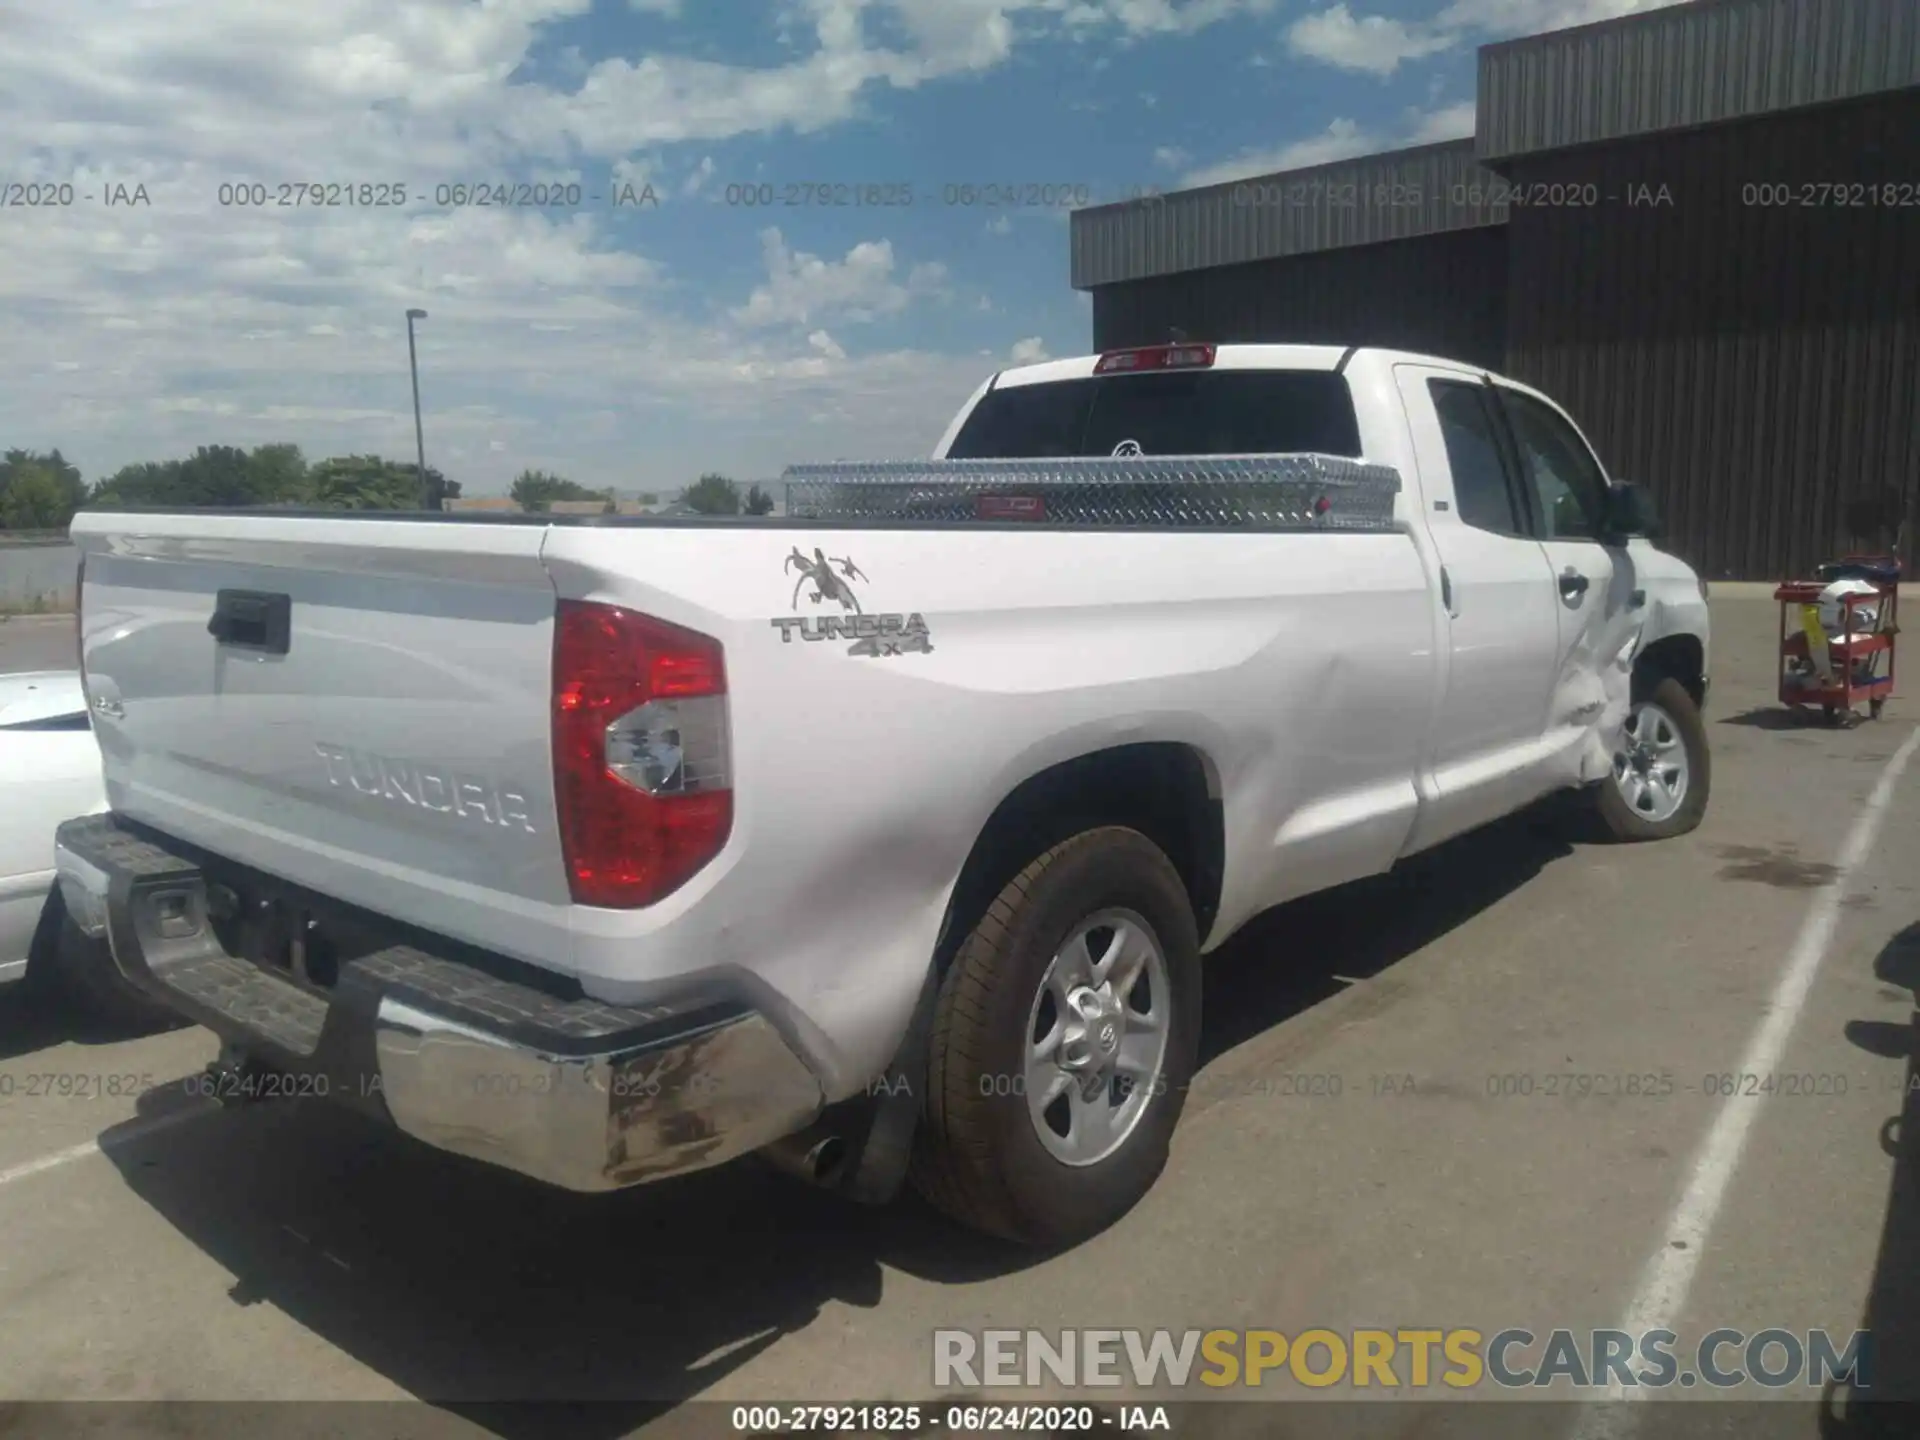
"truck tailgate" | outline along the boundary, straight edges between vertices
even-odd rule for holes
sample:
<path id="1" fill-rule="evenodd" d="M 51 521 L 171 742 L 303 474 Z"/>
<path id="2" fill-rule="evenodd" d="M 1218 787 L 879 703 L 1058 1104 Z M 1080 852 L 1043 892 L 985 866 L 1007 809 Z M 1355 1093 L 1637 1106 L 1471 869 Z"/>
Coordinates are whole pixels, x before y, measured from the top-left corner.
<path id="1" fill-rule="evenodd" d="M 540 560 L 543 525 L 206 514 L 82 513 L 72 527 L 84 557 L 81 648 L 114 811 L 331 896 L 531 959 L 550 951 L 570 898 L 553 816 L 549 704 L 554 591 Z"/>

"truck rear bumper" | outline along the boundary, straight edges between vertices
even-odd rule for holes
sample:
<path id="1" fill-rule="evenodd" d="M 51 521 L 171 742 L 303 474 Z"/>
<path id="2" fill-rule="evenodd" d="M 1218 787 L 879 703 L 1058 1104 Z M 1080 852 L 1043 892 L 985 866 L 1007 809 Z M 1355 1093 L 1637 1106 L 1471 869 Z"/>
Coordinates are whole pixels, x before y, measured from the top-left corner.
<path id="1" fill-rule="evenodd" d="M 56 834 L 58 878 L 68 911 L 85 932 L 108 938 L 119 970 L 132 984 L 299 1082 L 273 1091 L 342 1100 L 437 1148 L 487 1161 L 571 1190 L 604 1191 L 713 1165 L 770 1144 L 803 1127 L 823 1108 L 821 1085 L 769 1020 L 742 1000 L 707 995 L 639 1007 L 618 1007 L 532 985 L 454 944 L 376 943 L 341 959 L 331 985 L 320 986 L 228 947 L 234 929 L 214 917 L 233 895 L 224 861 L 210 880 L 209 857 L 108 814 L 67 821 Z M 284 904 L 289 888 L 263 877 L 245 904 Z M 321 897 L 294 895 L 298 924 L 307 924 L 303 900 L 325 908 Z"/>

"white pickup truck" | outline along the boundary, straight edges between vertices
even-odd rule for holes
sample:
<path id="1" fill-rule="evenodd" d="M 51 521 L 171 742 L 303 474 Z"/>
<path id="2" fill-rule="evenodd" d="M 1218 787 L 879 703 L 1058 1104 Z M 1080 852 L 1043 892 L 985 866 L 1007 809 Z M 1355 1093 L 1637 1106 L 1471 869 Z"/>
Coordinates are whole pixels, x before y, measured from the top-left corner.
<path id="1" fill-rule="evenodd" d="M 1706 586 L 1659 548 L 1644 491 L 1612 482 L 1569 417 L 1528 387 L 1449 361 L 1371 349 L 1181 343 L 1001 371 L 968 400 L 930 463 L 790 470 L 788 515 L 757 520 L 87 510 L 72 525 L 83 554 L 82 663 L 112 809 L 62 826 L 57 861 L 67 908 L 140 987 L 224 1038 L 214 1080 L 235 1099 L 319 1095 L 361 1108 L 424 1142 L 581 1191 L 622 1187 L 759 1151 L 861 1200 L 888 1200 L 908 1178 L 953 1218 L 1006 1237 L 1049 1246 L 1088 1236 L 1132 1207 L 1164 1167 L 1199 1043 L 1199 960 L 1268 906 L 1361 877 L 1560 790 L 1586 786 L 1614 837 L 1672 837 L 1696 826 L 1708 801 Z"/>

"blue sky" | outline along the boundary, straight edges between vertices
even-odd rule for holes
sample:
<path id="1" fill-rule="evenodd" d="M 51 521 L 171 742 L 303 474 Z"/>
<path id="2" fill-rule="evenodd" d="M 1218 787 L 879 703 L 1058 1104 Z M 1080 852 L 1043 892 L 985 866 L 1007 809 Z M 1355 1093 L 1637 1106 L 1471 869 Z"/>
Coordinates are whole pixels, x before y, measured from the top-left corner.
<path id="1" fill-rule="evenodd" d="M 497 492 L 529 465 L 627 491 L 675 489 L 706 469 L 765 479 L 792 461 L 924 454 L 975 383 L 1006 363 L 1087 349 L 1091 309 L 1067 284 L 1067 207 L 1470 133 L 1477 44 L 1643 8 L 1632 0 L 1386 0 L 1357 8 L 1282 0 L 345 0 L 322 7 L 266 6 L 251 0 L 30 0 L 11 8 L 0 83 L 19 122 L 0 135 L 0 182 L 39 185 L 54 204 L 0 209 L 0 446 L 61 447 L 90 477 L 208 443 L 298 442 L 312 455 L 413 450 L 403 311 L 418 306 L 428 457 L 474 493 Z M 479 182 L 578 184 L 579 208 L 440 206 L 439 186 Z M 223 204 L 298 183 L 407 186 L 407 203 L 367 208 Z M 1057 203 L 1007 207 L 985 190 L 1046 186 Z M 143 188 L 146 204 L 104 205 L 113 185 Z"/>

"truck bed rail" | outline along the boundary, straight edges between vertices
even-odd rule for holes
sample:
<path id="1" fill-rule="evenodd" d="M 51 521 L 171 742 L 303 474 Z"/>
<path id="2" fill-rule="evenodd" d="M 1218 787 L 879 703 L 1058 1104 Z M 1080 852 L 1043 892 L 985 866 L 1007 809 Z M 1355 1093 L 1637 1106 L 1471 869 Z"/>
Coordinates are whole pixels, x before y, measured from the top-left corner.
<path id="1" fill-rule="evenodd" d="M 833 521 L 921 521 L 940 526 L 1025 520 L 1057 526 L 1147 528 L 1242 528 L 1284 530 L 1385 531 L 1395 529 L 1395 502 L 1402 480 L 1393 468 L 1312 453 L 1287 455 L 930 461 L 790 466 L 784 473 L 789 517 Z"/>

